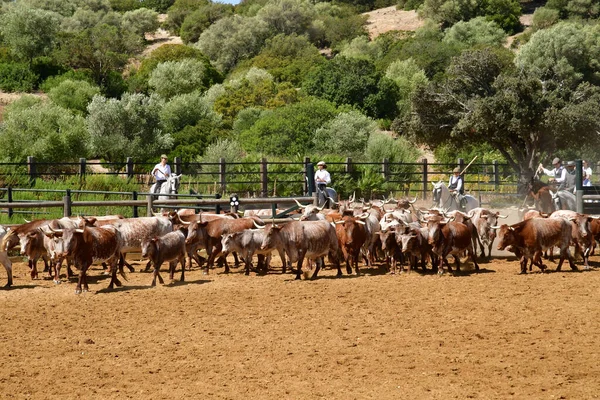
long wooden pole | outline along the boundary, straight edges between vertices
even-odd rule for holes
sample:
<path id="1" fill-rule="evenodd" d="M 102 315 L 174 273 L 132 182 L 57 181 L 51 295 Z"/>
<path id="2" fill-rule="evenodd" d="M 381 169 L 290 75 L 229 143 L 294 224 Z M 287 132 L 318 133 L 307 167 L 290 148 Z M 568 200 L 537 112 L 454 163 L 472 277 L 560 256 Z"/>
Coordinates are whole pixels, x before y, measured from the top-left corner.
<path id="1" fill-rule="evenodd" d="M 464 174 L 465 172 L 469 167 L 478 157 L 479 156 L 475 156 L 468 165 L 464 168 L 462 172 L 460 172 L 460 175 Z"/>

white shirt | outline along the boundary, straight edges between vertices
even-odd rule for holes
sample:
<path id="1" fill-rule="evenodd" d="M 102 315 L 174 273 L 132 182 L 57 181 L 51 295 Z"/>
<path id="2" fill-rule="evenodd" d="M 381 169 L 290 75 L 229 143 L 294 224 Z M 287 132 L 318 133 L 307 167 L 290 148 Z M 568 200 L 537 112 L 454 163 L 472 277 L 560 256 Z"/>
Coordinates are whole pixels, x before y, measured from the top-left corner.
<path id="1" fill-rule="evenodd" d="M 590 167 L 586 167 L 588 168 L 583 168 L 584 178 L 584 183 L 583 181 L 584 186 L 591 186 L 592 168 Z"/>
<path id="2" fill-rule="evenodd" d="M 315 173 L 315 182 L 317 185 L 320 184 L 330 184 L 331 180 L 329 172 L 325 169 L 320 169 L 322 170 L 317 170 Z"/>
<path id="3" fill-rule="evenodd" d="M 566 168 L 562 167 L 558 168 L 562 168 L 561 175 L 561 176 L 557 178 L 555 177 L 557 168 L 550 170 L 543 168 L 542 168 L 544 173 L 548 176 L 554 178 L 555 178 L 555 182 L 560 183 L 564 182 L 567 173 Z"/>
<path id="4" fill-rule="evenodd" d="M 158 163 L 154 168 L 152 172 L 152 174 L 158 182 L 158 180 L 166 180 L 171 174 L 171 170 L 169 165 L 167 164 L 163 167 L 162 163 Z"/>
<path id="5" fill-rule="evenodd" d="M 462 186 L 463 181 L 460 176 L 461 175 L 457 176 L 452 175 L 450 178 L 449 182 L 449 186 L 453 184 L 454 182 L 458 181 L 457 183 L 457 187 L 453 190 L 455 190 L 460 193 Z"/>

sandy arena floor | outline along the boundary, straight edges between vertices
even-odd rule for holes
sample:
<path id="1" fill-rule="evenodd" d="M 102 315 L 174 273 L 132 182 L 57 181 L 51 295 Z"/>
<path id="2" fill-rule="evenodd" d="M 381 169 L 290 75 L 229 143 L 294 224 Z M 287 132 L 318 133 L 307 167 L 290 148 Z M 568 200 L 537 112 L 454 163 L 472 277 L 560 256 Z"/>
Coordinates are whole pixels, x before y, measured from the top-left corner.
<path id="1" fill-rule="evenodd" d="M 518 262 L 502 258 L 483 265 L 480 274 L 467 272 L 458 276 L 412 273 L 395 276 L 364 268 L 365 275 L 335 278 L 335 270 L 327 269 L 317 281 L 293 281 L 293 276 L 276 270 L 266 276 L 244 276 L 240 268 L 225 276 L 219 268 L 204 276 L 197 268 L 188 273 L 186 282 L 150 288 L 151 273 L 130 272 L 123 288 L 107 293 L 108 280 L 97 266 L 90 272 L 91 292 L 75 296 L 74 281 L 56 286 L 48 279 L 30 281 L 26 264 L 15 264 L 15 288 L 0 291 L 0 399 L 105 399 L 120 398 L 167 399 L 365 399 L 526 399 L 588 399 L 600 396 L 599 335 L 600 271 L 535 273 L 520 277 Z M 6 283 L 4 269 L 0 270 L 0 283 Z M 593 257 L 593 266 L 600 266 L 600 257 Z"/>

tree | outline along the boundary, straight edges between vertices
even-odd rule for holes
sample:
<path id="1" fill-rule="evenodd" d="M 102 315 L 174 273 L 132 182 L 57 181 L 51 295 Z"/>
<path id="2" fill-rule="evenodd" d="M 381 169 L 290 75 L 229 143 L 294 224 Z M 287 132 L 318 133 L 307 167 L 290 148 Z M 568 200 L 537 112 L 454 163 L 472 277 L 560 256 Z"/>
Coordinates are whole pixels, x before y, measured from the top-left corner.
<path id="1" fill-rule="evenodd" d="M 352 105 L 363 111 L 372 118 L 394 118 L 396 111 L 396 103 L 398 99 L 397 87 L 379 74 L 375 69 L 374 64 L 366 60 L 337 57 L 309 73 L 303 83 L 303 88 L 307 94 L 326 99 L 338 105 Z"/>
<path id="2" fill-rule="evenodd" d="M 64 80 L 59 84 L 48 92 L 48 97 L 56 104 L 73 112 L 83 115 L 87 112 L 87 107 L 92 98 L 100 93 L 100 88 L 96 86 L 84 81 Z"/>
<path id="3" fill-rule="evenodd" d="M 266 39 L 270 36 L 268 25 L 263 21 L 253 18 L 245 18 L 237 15 L 220 19 L 203 32 L 195 46 L 210 58 L 221 72 L 227 72 L 233 68 L 236 64 L 242 60 L 250 58 L 257 54 L 263 46 Z"/>
<path id="4" fill-rule="evenodd" d="M 173 97 L 164 105 L 160 113 L 160 118 L 166 133 L 174 133 L 182 130 L 187 126 L 195 126 L 199 121 L 204 120 L 208 123 L 216 127 L 220 126 L 221 120 L 221 116 L 214 111 L 206 99 L 198 92 L 191 92 L 193 93 L 178 95 Z"/>
<path id="5" fill-rule="evenodd" d="M 313 150 L 312 140 L 318 128 L 322 127 L 325 123 L 335 117 L 338 113 L 335 105 L 325 100 L 310 98 L 304 101 L 282 107 L 263 113 L 253 126 L 240 134 L 239 141 L 245 150 L 266 155 L 286 155 L 307 154 Z"/>
<path id="6" fill-rule="evenodd" d="M 411 57 L 410 59 L 396 61 L 389 65 L 385 73 L 385 76 L 393 81 L 398 87 L 399 98 L 397 103 L 399 118 L 404 119 L 408 114 L 410 110 L 410 100 L 417 87 L 426 85 L 429 81 L 427 78 L 425 73 Z"/>
<path id="7" fill-rule="evenodd" d="M 486 0 L 484 4 L 483 8 L 479 15 L 485 16 L 486 19 L 494 22 L 508 34 L 512 35 L 522 30 L 522 26 L 519 18 L 522 14 L 521 5 L 518 0 Z"/>
<path id="8" fill-rule="evenodd" d="M 356 159 L 360 159 L 364 157 L 367 142 L 369 138 L 378 128 L 376 122 L 357 111 L 339 113 L 335 118 L 327 122 L 320 128 L 316 132 L 313 138 L 314 148 L 323 154 L 343 154 Z"/>
<path id="9" fill-rule="evenodd" d="M 520 174 L 523 183 L 531 178 L 541 158 L 554 152 L 559 146 L 564 147 L 583 142 L 591 146 L 598 142 L 595 132 L 600 126 L 600 120 L 596 113 L 588 114 L 600 97 L 600 90 L 585 83 L 578 85 L 568 81 L 542 80 L 536 74 L 524 69 L 507 68 L 505 60 L 489 50 L 464 52 L 450 67 L 448 81 L 438 84 L 432 83 L 428 87 L 419 89 L 413 99 L 413 117 L 406 128 L 414 140 L 434 147 L 446 143 L 452 143 L 459 147 L 464 143 L 487 143 L 501 153 L 516 173 Z"/>
<path id="10" fill-rule="evenodd" d="M 59 27 L 60 19 L 60 15 L 49 11 L 38 9 L 33 9 L 18 3 L 7 8 L 9 10 L 0 17 L 0 33 L 3 37 L 3 41 L 9 46 L 13 54 L 20 59 L 31 63 L 34 57 L 41 56 L 49 53 L 53 49 L 55 42 L 55 37 Z"/>
<path id="11" fill-rule="evenodd" d="M 312 3 L 307 0 L 273 0 L 260 9 L 256 16 L 257 19 L 263 21 L 267 24 L 273 35 L 282 33 L 286 35 L 295 34 L 302 34 L 308 31 L 312 21 L 316 16 Z"/>
<path id="12" fill-rule="evenodd" d="M 132 11 L 128 11 L 123 14 L 122 21 L 122 25 L 124 29 L 127 29 L 133 32 L 137 35 L 143 38 L 145 33 L 153 33 L 159 28 L 158 16 L 158 12 L 150 10 L 146 8 L 139 8 Z"/>
<path id="13" fill-rule="evenodd" d="M 168 61 L 160 64 L 152 71 L 148 83 L 154 92 L 166 99 L 170 98 L 176 95 L 206 90 L 206 88 L 203 84 L 205 76 L 205 67 L 202 62 L 194 59 L 185 59 L 181 61 Z"/>
<path id="14" fill-rule="evenodd" d="M 506 34 L 494 21 L 489 21 L 484 17 L 477 17 L 465 22 L 460 21 L 447 30 L 443 39 L 444 42 L 453 45 L 465 47 L 474 47 L 478 45 L 499 46 L 503 44 L 506 40 Z"/>
<path id="15" fill-rule="evenodd" d="M 108 99 L 102 96 L 95 96 L 88 107 L 88 115 L 86 119 L 86 125 L 90 135 L 90 142 L 92 154 L 113 162 L 122 162 L 129 156 L 142 160 L 154 159 L 157 155 L 170 149 L 173 143 L 171 136 L 162 132 L 160 120 L 160 112 L 162 108 L 162 101 L 155 96 L 146 96 L 142 94 L 126 94 L 120 99 Z"/>
<path id="16" fill-rule="evenodd" d="M 478 15 L 478 11 L 479 3 L 475 0 L 425 0 L 418 12 L 420 17 L 424 19 L 428 18 L 442 25 L 442 27 L 447 28 L 460 21 L 466 21 Z"/>
<path id="17" fill-rule="evenodd" d="M 34 156 L 39 162 L 52 162 L 76 160 L 80 157 L 86 157 L 88 153 L 86 146 L 88 138 L 83 117 L 59 106 L 50 102 L 45 102 L 38 99 L 31 99 L 26 96 L 8 106 L 4 114 L 4 120 L 0 128 L 0 146 L 3 146 L 5 160 L 12 162 L 22 162 L 28 156 Z"/>
<path id="18" fill-rule="evenodd" d="M 233 6 L 228 4 L 212 3 L 201 7 L 185 17 L 180 29 L 180 35 L 184 43 L 193 43 L 197 41 L 203 31 L 207 29 L 211 25 L 223 17 L 233 15 Z"/>

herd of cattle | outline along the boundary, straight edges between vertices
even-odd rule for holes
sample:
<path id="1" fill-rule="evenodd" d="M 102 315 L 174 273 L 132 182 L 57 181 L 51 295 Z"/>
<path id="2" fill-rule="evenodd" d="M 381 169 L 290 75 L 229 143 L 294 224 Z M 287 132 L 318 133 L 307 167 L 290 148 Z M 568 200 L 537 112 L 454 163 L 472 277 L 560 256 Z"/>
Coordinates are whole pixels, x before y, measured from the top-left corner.
<path id="1" fill-rule="evenodd" d="M 512 251 L 520 260 L 521 272 L 526 274 L 528 262 L 544 271 L 542 253 L 557 246 L 560 250 L 559 271 L 565 258 L 573 270 L 577 270 L 569 246 L 574 246 L 576 255 L 581 253 L 585 268 L 589 268 L 588 259 L 595 246 L 595 239 L 600 237 L 600 224 L 597 218 L 565 210 L 557 211 L 549 215 L 533 210 L 527 211 L 519 223 L 499 226 L 499 220 L 506 216 L 484 208 L 476 208 L 467 214 L 459 211 L 446 212 L 438 209 L 416 209 L 412 201 L 391 199 L 372 203 L 341 201 L 335 210 L 300 204 L 299 217 L 283 223 L 271 223 L 260 218 L 271 214 L 271 210 L 248 210 L 243 215 L 196 213 L 192 210 L 182 210 L 155 217 L 127 218 L 120 216 L 80 217 L 33 221 L 7 229 L 0 226 L 0 262 L 5 266 L 8 277 L 7 287 L 12 285 L 12 266 L 7 252 L 19 245 L 21 255 L 27 256 L 32 280 L 37 277 L 36 263 L 41 257 L 55 283 L 61 283 L 60 270 L 63 262 L 67 262 L 67 279 L 72 275 L 72 264 L 80 271 L 75 293 L 88 290 L 87 271 L 93 262 L 101 262 L 111 273 L 109 289 L 121 285 L 117 272 L 124 276 L 124 267 L 134 270 L 126 261 L 126 253 L 139 252 L 148 260 L 146 271 L 154 267 L 152 285 L 164 282 L 158 271 L 164 262 L 169 262 L 171 280 L 179 263 L 183 282 L 186 268 L 192 268 L 192 260 L 207 273 L 217 263 L 229 271 L 226 255 L 233 254 L 237 266 L 240 259 L 245 265 L 246 276 L 253 270 L 263 274 L 268 270 L 272 252 L 276 251 L 281 258 L 283 274 L 296 262 L 296 279 L 301 279 L 305 258 L 313 270 L 311 278 L 316 278 L 326 256 L 342 275 L 341 262 L 345 262 L 346 272 L 359 274 L 359 261 L 371 267 L 379 260 L 387 271 L 395 273 L 420 266 L 424 270 L 429 266 L 439 273 L 453 270 L 446 257 L 453 255 L 457 271 L 460 271 L 460 257 L 467 255 L 478 272 L 477 255 L 490 259 L 493 242 L 498 235 L 498 249 Z M 199 253 L 204 248 L 208 258 L 201 257 Z M 256 268 L 252 263 L 255 254 L 257 258 Z"/>

